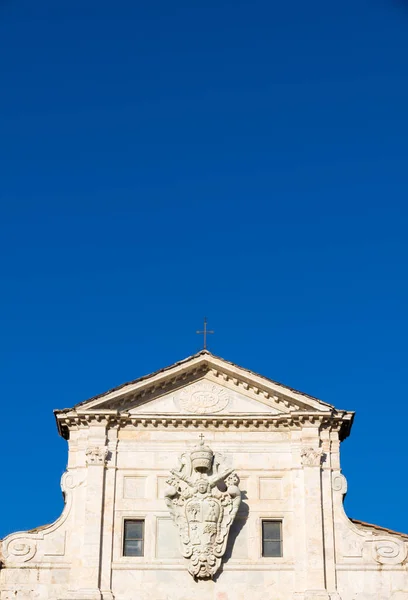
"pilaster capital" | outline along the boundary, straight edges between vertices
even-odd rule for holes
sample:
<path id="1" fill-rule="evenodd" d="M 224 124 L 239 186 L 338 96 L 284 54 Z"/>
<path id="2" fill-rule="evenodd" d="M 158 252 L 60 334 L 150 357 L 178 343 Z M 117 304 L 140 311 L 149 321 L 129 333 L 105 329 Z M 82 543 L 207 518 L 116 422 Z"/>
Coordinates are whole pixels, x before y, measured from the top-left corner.
<path id="1" fill-rule="evenodd" d="M 303 447 L 301 450 L 301 461 L 303 466 L 313 467 L 317 467 L 321 465 L 323 457 L 323 449 L 321 448 Z"/>
<path id="2" fill-rule="evenodd" d="M 86 450 L 86 465 L 97 465 L 101 466 L 105 465 L 108 455 L 108 448 L 105 446 L 89 446 Z"/>

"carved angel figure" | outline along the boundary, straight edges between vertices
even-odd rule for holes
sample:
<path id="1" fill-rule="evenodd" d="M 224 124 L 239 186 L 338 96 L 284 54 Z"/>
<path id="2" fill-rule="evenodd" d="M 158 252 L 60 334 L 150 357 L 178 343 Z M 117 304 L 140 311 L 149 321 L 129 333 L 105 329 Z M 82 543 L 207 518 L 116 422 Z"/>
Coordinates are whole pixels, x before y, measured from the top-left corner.
<path id="1" fill-rule="evenodd" d="M 229 530 L 240 505 L 241 495 L 239 488 L 239 477 L 233 470 L 222 468 L 223 459 L 219 454 L 216 461 L 212 450 L 201 441 L 200 446 L 196 446 L 190 454 L 182 454 L 180 470 L 171 470 L 172 475 L 167 481 L 168 487 L 165 493 L 166 504 L 179 531 L 183 556 L 189 560 L 189 572 L 196 578 L 212 578 L 219 568 L 226 548 Z M 225 482 L 225 492 L 221 488 L 221 482 Z"/>

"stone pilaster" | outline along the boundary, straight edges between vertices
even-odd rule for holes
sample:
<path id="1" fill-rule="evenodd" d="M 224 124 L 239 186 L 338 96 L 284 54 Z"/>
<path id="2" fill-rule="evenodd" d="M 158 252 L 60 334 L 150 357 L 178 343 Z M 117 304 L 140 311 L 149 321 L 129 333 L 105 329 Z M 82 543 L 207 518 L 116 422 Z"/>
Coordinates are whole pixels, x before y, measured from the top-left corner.
<path id="1" fill-rule="evenodd" d="M 108 435 L 109 440 L 108 443 L 109 454 L 110 458 L 106 467 L 105 477 L 102 534 L 102 549 L 101 568 L 100 587 L 103 600 L 113 600 L 112 587 L 112 577 L 113 543 L 112 543 L 114 527 L 114 511 L 117 468 L 116 470 L 117 458 L 117 445 L 118 437 L 117 428 L 109 430 Z"/>
<path id="2" fill-rule="evenodd" d="M 85 479 L 80 506 L 76 515 L 77 539 L 77 552 L 72 563 L 70 589 L 66 599 L 73 600 L 101 600 L 100 583 L 100 566 L 104 494 L 105 467 L 108 456 L 105 427 L 90 427 L 89 436 L 81 440 L 81 453 L 85 474 Z"/>
<path id="3" fill-rule="evenodd" d="M 306 587 L 307 566 L 305 552 L 305 540 L 306 538 L 304 513 L 305 515 L 304 488 L 304 472 L 300 464 L 300 453 L 302 445 L 301 438 L 301 431 L 293 430 L 291 434 L 292 468 L 292 489 L 293 519 L 294 525 L 293 529 L 294 545 L 294 560 L 296 565 L 295 576 L 295 588 L 294 600 L 304 600 L 304 591 Z"/>
<path id="4" fill-rule="evenodd" d="M 320 441 L 318 432 L 309 431 L 305 433 L 300 454 L 304 477 L 304 509 L 306 544 L 306 589 L 303 600 L 330 600 L 326 585 L 324 550 L 323 520 L 322 511 L 322 492 L 321 467 L 323 456 L 323 449 L 319 445 Z"/>
<path id="5" fill-rule="evenodd" d="M 330 433 L 329 428 L 321 432 L 323 456 L 321 479 L 322 485 L 322 505 L 323 521 L 324 543 L 324 558 L 325 566 L 326 586 L 331 598 L 338 598 L 336 591 L 337 587 L 335 557 L 334 531 L 333 518 L 333 502 L 332 479 L 332 458 L 331 451 L 332 437 L 334 434 L 338 438 L 338 434 Z"/>

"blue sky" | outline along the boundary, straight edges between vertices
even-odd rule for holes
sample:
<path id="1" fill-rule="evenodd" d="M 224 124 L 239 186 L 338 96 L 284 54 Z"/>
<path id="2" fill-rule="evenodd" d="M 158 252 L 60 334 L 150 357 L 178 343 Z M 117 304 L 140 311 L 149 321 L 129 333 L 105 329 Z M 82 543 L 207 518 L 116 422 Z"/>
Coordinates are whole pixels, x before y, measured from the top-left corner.
<path id="1" fill-rule="evenodd" d="M 202 343 L 196 333 L 205 314 L 216 333 L 209 342 L 211 352 L 358 414 L 350 437 L 342 446 L 342 467 L 350 485 L 346 505 L 349 516 L 408 532 L 406 505 L 406 429 L 408 156 L 408 5 L 401 0 L 345 0 L 341 3 L 261 0 L 152 1 L 0 0 L 0 145 L 1 345 L 0 349 L 2 492 L 0 499 L 0 535 L 53 521 L 63 509 L 59 481 L 66 464 L 66 442 L 58 437 L 52 412 L 195 353 Z"/>

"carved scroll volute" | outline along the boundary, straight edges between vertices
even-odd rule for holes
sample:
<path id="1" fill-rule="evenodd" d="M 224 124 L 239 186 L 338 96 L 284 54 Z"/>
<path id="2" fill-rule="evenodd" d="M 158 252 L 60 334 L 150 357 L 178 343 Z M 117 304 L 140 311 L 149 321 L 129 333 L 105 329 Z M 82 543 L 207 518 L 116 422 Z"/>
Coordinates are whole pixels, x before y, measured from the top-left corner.
<path id="1" fill-rule="evenodd" d="M 73 501 L 73 490 L 83 484 L 84 480 L 83 476 L 80 477 L 76 471 L 66 471 L 61 478 L 61 488 L 63 492 L 65 500 L 64 510 L 58 519 L 53 523 L 35 530 L 23 532 L 17 532 L 5 537 L 2 544 L 2 548 L 3 558 L 7 566 L 41 560 L 42 543 L 47 537 L 52 535 L 59 530 L 65 532 L 63 527 L 70 515 Z"/>
<path id="2" fill-rule="evenodd" d="M 403 563 L 407 557 L 407 546 L 401 539 L 384 536 L 376 536 L 372 539 L 365 542 L 363 553 L 366 559 L 370 557 L 378 563 L 386 565 L 398 565 Z"/>
<path id="3" fill-rule="evenodd" d="M 215 462 L 212 450 L 201 442 L 201 446 L 197 446 L 190 452 L 182 455 L 180 469 L 171 471 L 171 476 L 167 481 L 168 487 L 165 493 L 165 499 L 180 536 L 182 554 L 189 562 L 189 571 L 196 579 L 212 578 L 220 567 L 222 558 L 225 552 L 230 528 L 240 505 L 241 497 L 238 475 L 230 468 L 226 468 L 222 457 L 218 454 Z"/>

